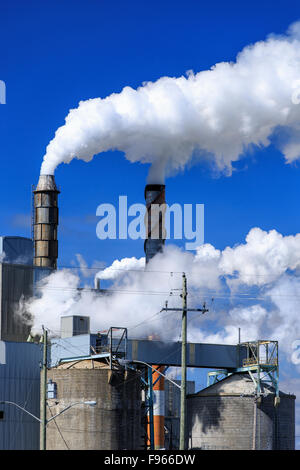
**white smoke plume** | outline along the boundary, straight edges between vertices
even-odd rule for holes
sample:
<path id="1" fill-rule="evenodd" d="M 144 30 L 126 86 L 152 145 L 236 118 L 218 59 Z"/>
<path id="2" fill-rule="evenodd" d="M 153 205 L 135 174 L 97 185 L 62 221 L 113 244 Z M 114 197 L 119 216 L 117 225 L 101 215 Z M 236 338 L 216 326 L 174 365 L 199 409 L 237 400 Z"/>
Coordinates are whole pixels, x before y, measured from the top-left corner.
<path id="1" fill-rule="evenodd" d="M 80 276 L 67 270 L 58 271 L 45 279 L 39 289 L 39 297 L 33 299 L 26 305 L 26 309 L 34 318 L 34 332 L 39 331 L 43 324 L 57 334 L 60 326 L 60 316 L 65 315 L 89 315 L 91 319 L 91 329 L 94 331 L 106 329 L 113 325 L 127 327 L 131 337 L 146 337 L 150 335 L 159 335 L 161 339 L 178 340 L 180 332 L 180 314 L 160 312 L 167 299 L 169 307 L 181 306 L 180 290 L 182 283 L 182 272 L 186 273 L 188 281 L 188 300 L 190 306 L 201 306 L 204 300 L 208 302 L 210 312 L 204 316 L 200 314 L 190 314 L 188 340 L 197 342 L 237 343 L 238 327 L 242 328 L 242 341 L 264 338 L 278 339 L 282 350 L 290 355 L 292 342 L 300 338 L 300 323 L 298 319 L 298 306 L 300 299 L 300 279 L 298 272 L 300 261 L 300 234 L 293 236 L 284 236 L 273 230 L 267 232 L 254 227 L 247 236 L 245 242 L 232 248 L 228 247 L 221 251 L 208 244 L 200 246 L 195 254 L 184 252 L 172 245 L 166 246 L 164 252 L 153 258 L 144 270 L 144 259 L 128 258 L 117 260 L 108 268 L 97 273 L 96 277 L 111 281 L 108 294 L 99 294 L 96 290 L 85 288 L 79 290 Z"/>
<path id="2" fill-rule="evenodd" d="M 68 163 L 75 158 L 90 161 L 94 155 L 110 150 L 124 151 L 127 160 L 152 164 L 148 181 L 159 183 L 169 174 L 181 169 L 192 160 L 207 159 L 218 169 L 230 174 L 234 163 L 253 146 L 264 147 L 270 145 L 270 138 L 281 129 L 285 130 L 285 140 L 278 144 L 287 162 L 292 162 L 300 158 L 300 106 L 298 105 L 300 92 L 300 22 L 292 24 L 285 36 L 270 36 L 265 40 L 246 47 L 239 53 L 235 62 L 220 62 L 208 70 L 195 74 L 191 72 L 178 78 L 163 77 L 155 82 L 147 82 L 136 90 L 128 86 L 119 93 L 115 93 L 105 98 L 97 98 L 79 102 L 78 108 L 71 110 L 65 119 L 65 124 L 57 130 L 54 138 L 48 145 L 41 170 L 41 174 L 53 174 L 56 167 L 62 162 Z"/>
<path id="3" fill-rule="evenodd" d="M 138 259 L 134 257 L 131 258 L 124 258 L 120 260 L 115 260 L 111 266 L 97 273 L 96 278 L 103 280 L 112 280 L 117 278 L 125 271 L 135 270 L 137 271 L 144 270 L 145 266 L 145 256 Z"/>

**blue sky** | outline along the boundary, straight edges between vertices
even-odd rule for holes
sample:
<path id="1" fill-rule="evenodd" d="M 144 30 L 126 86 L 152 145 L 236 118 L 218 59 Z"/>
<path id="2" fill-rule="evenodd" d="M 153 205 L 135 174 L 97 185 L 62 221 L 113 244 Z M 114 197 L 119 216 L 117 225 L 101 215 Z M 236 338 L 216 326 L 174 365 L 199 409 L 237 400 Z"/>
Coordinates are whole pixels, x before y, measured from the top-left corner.
<path id="1" fill-rule="evenodd" d="M 256 2 L 203 2 L 183 1 L 148 2 L 94 1 L 8 2 L 1 7 L 0 40 L 2 51 L 0 58 L 0 79 L 7 83 L 7 105 L 0 105 L 0 141 L 2 177 L 1 191 L 2 213 L 0 230 L 2 234 L 30 235 L 29 219 L 31 194 L 31 184 L 37 183 L 42 156 L 57 127 L 63 124 L 65 115 L 82 100 L 121 91 L 125 85 L 136 87 L 144 81 L 155 80 L 164 75 L 179 76 L 192 68 L 196 72 L 207 69 L 218 61 L 235 60 L 236 55 L 245 45 L 264 38 L 271 32 L 284 33 L 290 23 L 300 18 L 300 7 L 296 1 Z M 297 234 L 299 198 L 297 183 L 300 169 L 298 165 L 286 165 L 280 153 L 272 146 L 267 149 L 258 150 L 241 161 L 232 177 L 213 177 L 210 170 L 202 166 L 193 167 L 167 181 L 167 202 L 205 203 L 205 241 L 221 248 L 243 241 L 250 228 L 258 226 L 266 230 L 274 228 L 284 234 Z M 62 190 L 60 198 L 60 265 L 69 265 L 78 251 L 91 263 L 96 260 L 103 261 L 107 264 L 118 257 L 143 255 L 143 242 L 98 240 L 95 235 L 96 221 L 94 217 L 97 206 L 103 202 L 115 203 L 120 195 L 127 194 L 129 203 L 143 202 L 143 191 L 148 168 L 139 164 L 131 164 L 118 152 L 108 152 L 89 163 L 74 161 L 69 165 L 60 165 L 56 172 L 56 179 Z"/>
<path id="2" fill-rule="evenodd" d="M 37 183 L 42 159 L 47 145 L 71 108 L 77 107 L 78 101 L 119 92 L 127 85 L 135 88 L 145 81 L 153 81 L 162 76 L 179 76 L 191 69 L 198 73 L 221 61 L 233 61 L 244 46 L 263 39 L 270 33 L 284 33 L 289 25 L 300 18 L 300 5 L 298 1 L 215 1 L 203 2 L 195 0 L 107 1 L 78 0 L 22 1 L 1 2 L 0 25 L 0 79 L 5 81 L 7 88 L 7 105 L 0 105 L 1 205 L 0 234 L 30 236 L 31 185 Z M 275 229 L 285 235 L 299 233 L 299 186 L 300 168 L 298 164 L 287 165 L 279 152 L 272 145 L 266 149 L 257 149 L 238 163 L 232 177 L 215 177 L 206 166 L 194 166 L 167 180 L 166 198 L 168 203 L 205 203 L 205 240 L 220 249 L 242 242 L 251 228 L 257 226 L 265 230 Z M 142 202 L 148 169 L 145 165 L 129 163 L 120 152 L 108 152 L 87 163 L 73 160 L 70 165 L 60 165 L 56 171 L 56 180 L 60 188 L 59 265 L 68 266 L 75 260 L 75 253 L 81 253 L 90 265 L 97 260 L 109 265 L 116 258 L 143 256 L 143 241 L 99 241 L 96 236 L 96 207 L 102 203 L 117 203 L 119 195 L 127 195 L 129 203 Z"/>

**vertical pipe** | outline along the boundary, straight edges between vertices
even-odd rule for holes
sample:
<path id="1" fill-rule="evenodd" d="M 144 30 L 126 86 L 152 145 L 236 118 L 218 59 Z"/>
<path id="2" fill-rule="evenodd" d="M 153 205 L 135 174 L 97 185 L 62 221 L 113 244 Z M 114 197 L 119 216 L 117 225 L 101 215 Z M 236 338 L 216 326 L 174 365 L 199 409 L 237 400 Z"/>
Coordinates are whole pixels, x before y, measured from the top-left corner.
<path id="1" fill-rule="evenodd" d="M 157 254 L 162 251 L 165 241 L 165 226 L 164 222 L 165 204 L 165 185 L 157 184 L 148 184 L 145 188 L 145 198 L 147 210 L 145 219 L 146 231 L 146 239 L 144 245 L 146 264 Z M 165 427 L 164 429 L 165 411 L 165 401 L 164 378 L 155 371 L 152 375 L 154 408 L 153 415 L 154 427 L 154 449 L 164 449 L 165 444 L 164 439 Z M 154 365 L 152 366 L 163 374 L 165 369 L 164 366 Z"/>
<path id="2" fill-rule="evenodd" d="M 148 432 L 149 438 L 150 450 L 154 450 L 154 431 L 153 400 L 153 391 L 152 372 L 152 368 L 148 367 L 148 410 L 149 421 Z"/>
<path id="3" fill-rule="evenodd" d="M 41 375 L 41 418 L 40 427 L 40 450 L 46 450 L 46 427 L 47 423 L 46 418 L 46 408 L 47 404 L 46 399 L 47 375 L 47 343 L 48 339 L 47 334 L 47 330 L 43 328 L 43 359 Z"/>
<path id="4" fill-rule="evenodd" d="M 165 448 L 165 431 L 164 427 L 165 415 L 165 389 L 164 378 L 157 372 L 153 372 L 152 376 L 153 384 L 153 410 L 154 432 L 154 448 L 157 450 Z M 152 367 L 162 373 L 164 373 L 165 367 L 156 365 Z"/>
<path id="5" fill-rule="evenodd" d="M 183 286 L 182 297 L 183 301 L 182 322 L 182 356 L 181 360 L 182 364 L 181 381 L 181 395 L 180 418 L 180 443 L 179 450 L 185 450 L 186 444 L 186 356 L 187 334 L 187 283 L 185 274 L 183 274 Z"/>
<path id="6" fill-rule="evenodd" d="M 252 445 L 252 450 L 256 450 L 256 438 L 257 420 L 257 398 L 255 395 L 254 400 L 254 409 L 253 424 L 253 428 Z"/>

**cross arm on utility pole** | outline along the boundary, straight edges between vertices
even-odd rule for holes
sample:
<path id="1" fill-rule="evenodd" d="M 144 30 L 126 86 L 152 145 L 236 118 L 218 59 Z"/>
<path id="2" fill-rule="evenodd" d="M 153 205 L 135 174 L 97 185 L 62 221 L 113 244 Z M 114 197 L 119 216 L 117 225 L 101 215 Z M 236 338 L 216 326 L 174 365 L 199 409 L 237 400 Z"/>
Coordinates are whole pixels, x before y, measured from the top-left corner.
<path id="1" fill-rule="evenodd" d="M 203 308 L 193 309 L 189 308 L 185 310 L 188 312 L 202 312 L 203 314 L 209 311 L 209 309 L 206 309 L 205 304 L 204 304 Z M 168 308 L 166 307 L 161 309 L 161 313 L 163 311 L 178 311 L 182 312 L 184 310 L 181 308 Z"/>

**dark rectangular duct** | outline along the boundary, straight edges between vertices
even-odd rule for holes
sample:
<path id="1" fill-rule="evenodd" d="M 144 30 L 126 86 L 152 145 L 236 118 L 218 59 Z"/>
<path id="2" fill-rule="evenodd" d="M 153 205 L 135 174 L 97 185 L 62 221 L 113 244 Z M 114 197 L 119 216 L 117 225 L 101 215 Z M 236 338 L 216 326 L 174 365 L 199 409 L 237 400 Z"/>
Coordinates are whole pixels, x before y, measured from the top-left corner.
<path id="1" fill-rule="evenodd" d="M 145 198 L 147 211 L 145 223 L 146 227 L 146 237 L 144 245 L 144 249 L 146 258 L 146 265 L 157 253 L 162 252 L 165 241 L 165 228 L 164 223 L 165 201 L 165 185 L 159 184 L 148 184 L 145 188 Z"/>

